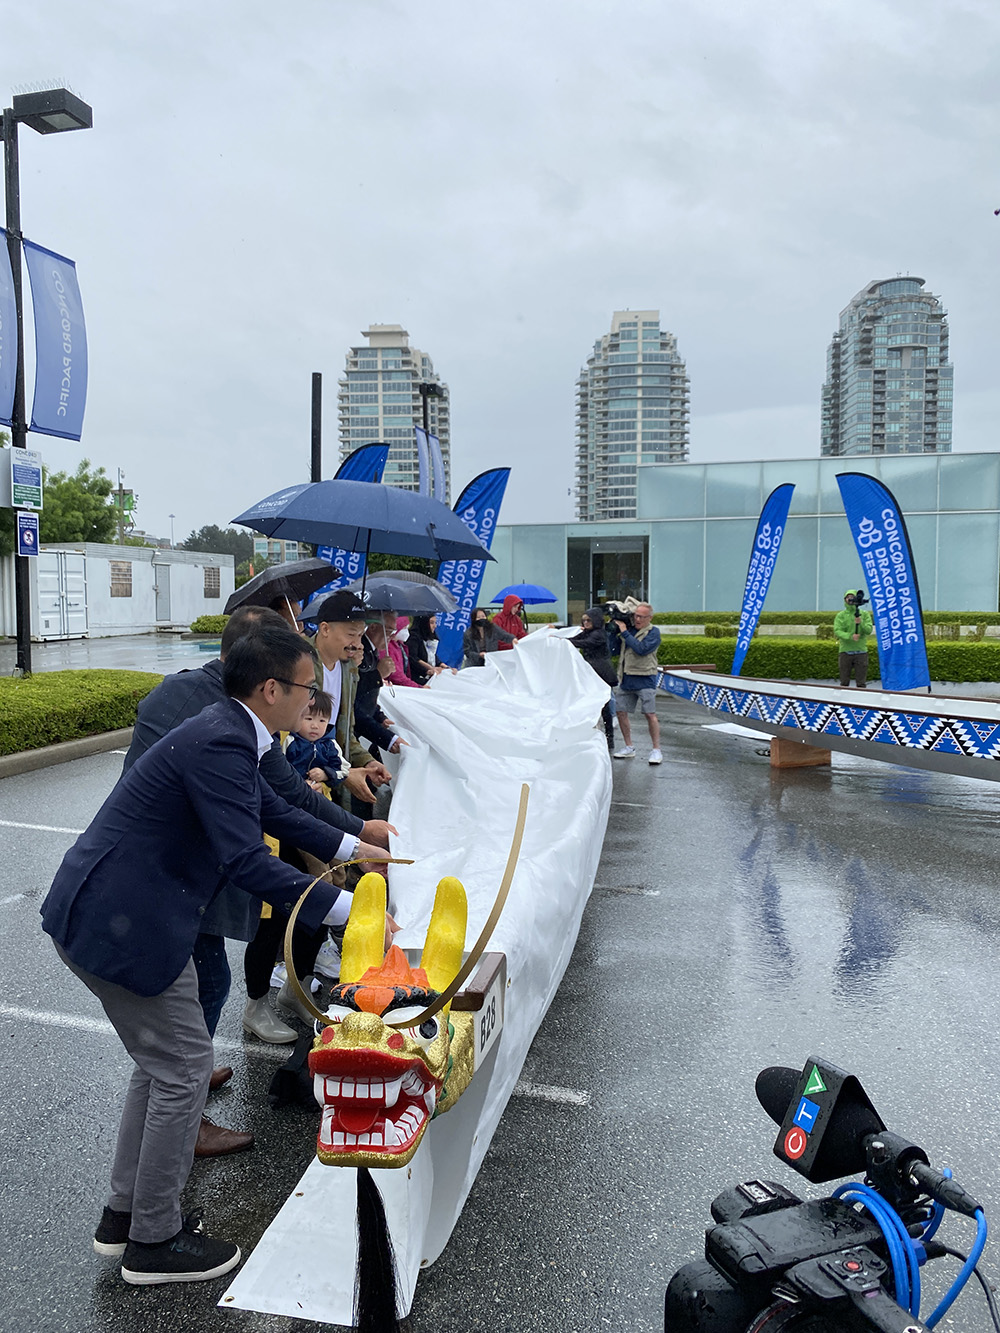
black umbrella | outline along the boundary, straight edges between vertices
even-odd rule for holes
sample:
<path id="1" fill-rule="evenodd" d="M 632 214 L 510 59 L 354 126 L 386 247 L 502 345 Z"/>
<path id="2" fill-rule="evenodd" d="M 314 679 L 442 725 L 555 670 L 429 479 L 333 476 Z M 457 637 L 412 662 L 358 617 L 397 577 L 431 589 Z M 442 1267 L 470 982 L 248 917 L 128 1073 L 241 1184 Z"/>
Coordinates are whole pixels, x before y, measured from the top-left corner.
<path id="1" fill-rule="evenodd" d="M 365 580 L 358 580 L 348 585 L 348 590 L 361 596 L 367 609 L 373 611 L 391 611 L 404 615 L 432 615 L 450 613 L 457 610 L 458 602 L 446 587 L 430 579 L 427 583 L 391 578 L 384 574 L 377 574 Z"/>
<path id="2" fill-rule="evenodd" d="M 306 560 L 284 563 L 268 567 L 235 591 L 229 598 L 224 608 L 224 614 L 230 614 L 241 605 L 270 606 L 275 600 L 283 597 L 290 601 L 304 602 L 311 594 L 331 580 L 336 572 L 327 560 L 312 558 Z"/>

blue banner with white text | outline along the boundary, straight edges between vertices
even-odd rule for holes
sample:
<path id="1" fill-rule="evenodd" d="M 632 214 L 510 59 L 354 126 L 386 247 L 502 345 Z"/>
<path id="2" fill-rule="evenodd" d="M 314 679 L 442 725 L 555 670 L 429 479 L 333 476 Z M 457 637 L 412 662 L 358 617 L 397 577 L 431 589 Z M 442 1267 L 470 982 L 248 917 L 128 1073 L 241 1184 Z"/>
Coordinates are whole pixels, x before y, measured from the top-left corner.
<path id="1" fill-rule="evenodd" d="M 345 458 L 335 475 L 335 479 L 370 482 L 381 482 L 389 450 L 389 444 L 377 442 L 361 446 Z M 350 552 L 343 549 L 323 545 L 316 548 L 317 557 L 328 561 L 339 571 L 331 581 L 313 595 L 314 600 L 318 595 L 330 593 L 364 575 L 366 563 L 365 552 Z"/>
<path id="2" fill-rule="evenodd" d="M 478 599 L 487 562 L 480 560 L 442 561 L 436 578 L 453 594 L 459 604 L 457 611 L 437 617 L 438 646 L 436 652 L 438 661 L 453 667 L 461 667 L 463 659 L 463 637 Z M 510 472 L 506 467 L 485 471 L 468 484 L 453 509 L 489 551 Z"/>
<path id="3" fill-rule="evenodd" d="M 905 522 L 894 497 L 882 483 L 863 473 L 841 473 L 836 475 L 844 507 L 868 587 L 878 651 L 882 687 L 891 691 L 931 687 L 917 578 Z"/>
<path id="4" fill-rule="evenodd" d="M 786 483 L 775 488 L 768 497 L 762 509 L 755 534 L 745 586 L 735 652 L 731 669 L 731 675 L 739 675 L 760 616 L 775 566 L 785 528 L 794 485 Z"/>
<path id="5" fill-rule="evenodd" d="M 30 426 L 31 431 L 73 440 L 81 439 L 87 392 L 88 364 L 86 329 L 74 261 L 24 239 L 23 247 L 31 289 L 36 351 L 35 384 Z"/>
<path id="6" fill-rule="evenodd" d="M 12 425 L 16 378 L 17 342 L 16 310 L 13 274 L 7 242 L 7 232 L 0 228 L 0 425 Z"/>

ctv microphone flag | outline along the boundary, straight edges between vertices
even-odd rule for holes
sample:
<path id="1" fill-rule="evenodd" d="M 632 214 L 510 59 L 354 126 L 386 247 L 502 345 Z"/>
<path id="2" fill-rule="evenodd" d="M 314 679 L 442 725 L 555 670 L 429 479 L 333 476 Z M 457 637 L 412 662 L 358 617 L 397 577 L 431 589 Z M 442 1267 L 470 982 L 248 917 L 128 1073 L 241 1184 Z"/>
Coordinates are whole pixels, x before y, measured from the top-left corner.
<path id="1" fill-rule="evenodd" d="M 74 261 L 24 239 L 23 246 L 32 296 L 36 354 L 35 385 L 30 427 L 32 431 L 73 440 L 81 438 L 87 391 L 88 360 L 85 323 Z"/>
<path id="2" fill-rule="evenodd" d="M 882 483 L 863 473 L 841 473 L 836 476 L 846 514 L 865 576 L 872 607 L 882 686 L 891 691 L 931 687 L 917 578 L 905 522 L 894 497 Z"/>
<path id="3" fill-rule="evenodd" d="M 374 442 L 355 449 L 342 463 L 335 475 L 335 479 L 371 482 L 381 482 L 390 446 L 386 443 Z M 365 552 L 349 552 L 342 548 L 320 545 L 316 547 L 316 557 L 330 561 L 337 571 L 332 581 L 316 592 L 313 597 L 332 592 L 364 575 L 366 564 Z"/>
<path id="4" fill-rule="evenodd" d="M 17 356 L 17 331 L 13 273 L 7 242 L 7 232 L 0 228 L 0 323 L 0 425 L 12 425 Z"/>
<path id="5" fill-rule="evenodd" d="M 427 432 L 420 426 L 414 427 L 418 461 L 418 490 L 421 495 L 431 495 L 429 472 L 429 452 Z"/>
<path id="6" fill-rule="evenodd" d="M 463 657 L 463 638 L 478 598 L 487 561 L 479 560 L 442 561 L 436 578 L 455 596 L 459 604 L 456 612 L 437 616 L 438 646 L 436 652 L 438 661 L 453 667 L 460 667 Z M 489 551 L 510 470 L 506 467 L 485 471 L 468 484 L 454 507 L 455 511 Z"/>
<path id="7" fill-rule="evenodd" d="M 774 569 L 785 527 L 794 485 L 787 482 L 775 488 L 765 502 L 757 526 L 745 586 L 735 652 L 730 673 L 739 676 L 748 649 L 758 622 Z"/>

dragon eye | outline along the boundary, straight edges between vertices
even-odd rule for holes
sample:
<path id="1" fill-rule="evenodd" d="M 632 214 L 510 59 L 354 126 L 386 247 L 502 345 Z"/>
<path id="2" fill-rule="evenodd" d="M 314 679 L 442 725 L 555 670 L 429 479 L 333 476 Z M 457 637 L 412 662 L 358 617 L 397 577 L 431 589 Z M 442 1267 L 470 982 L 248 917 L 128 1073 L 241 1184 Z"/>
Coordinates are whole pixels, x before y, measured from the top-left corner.
<path id="1" fill-rule="evenodd" d="M 437 1037 L 439 1029 L 438 1020 L 434 1017 L 421 1024 L 418 1030 L 421 1037 L 427 1040 L 432 1040 Z"/>

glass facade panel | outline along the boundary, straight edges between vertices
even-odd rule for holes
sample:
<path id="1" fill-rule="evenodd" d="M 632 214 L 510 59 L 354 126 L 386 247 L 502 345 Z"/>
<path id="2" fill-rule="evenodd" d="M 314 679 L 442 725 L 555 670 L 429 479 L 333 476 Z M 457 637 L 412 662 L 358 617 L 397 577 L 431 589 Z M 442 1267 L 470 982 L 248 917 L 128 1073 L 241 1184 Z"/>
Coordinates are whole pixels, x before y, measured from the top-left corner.
<path id="1" fill-rule="evenodd" d="M 688 522 L 655 523 L 651 526 L 649 599 L 656 611 L 700 611 L 704 609 L 704 558 L 705 526 L 702 521 Z"/>
<path id="2" fill-rule="evenodd" d="M 937 521 L 937 565 L 936 594 L 933 587 L 925 587 L 922 570 L 917 570 L 924 609 L 998 611 L 997 584 L 998 564 L 1000 560 L 1000 514 L 994 512 L 986 514 L 954 514 L 942 513 Z M 911 542 L 917 547 L 917 533 L 911 530 Z M 928 518 L 924 522 L 932 524 L 935 520 Z"/>
<path id="3" fill-rule="evenodd" d="M 706 497 L 706 513 L 708 517 L 737 517 L 745 515 L 759 515 L 764 498 L 761 493 L 761 477 L 762 469 L 760 464 L 720 463 L 712 465 L 707 474 Z"/>
<path id="4" fill-rule="evenodd" d="M 740 610 L 757 517 L 752 518 L 706 523 L 706 544 L 705 601 L 706 609 Z"/>
<path id="5" fill-rule="evenodd" d="M 997 464 L 997 455 L 981 454 L 954 455 L 941 470 L 939 496 L 941 510 L 1000 509 L 1000 468 Z"/>
<path id="6" fill-rule="evenodd" d="M 789 609 L 808 609 L 814 606 L 816 594 L 817 539 L 820 519 L 812 516 L 795 517 L 790 513 L 789 523 L 786 530 L 765 605 L 766 610 Z"/>
<path id="7" fill-rule="evenodd" d="M 864 586 L 864 574 L 843 512 L 838 516 L 820 518 L 819 523 L 819 536 L 817 556 L 819 565 L 818 610 L 831 610 L 831 615 L 843 608 L 843 597 L 846 589 Z M 797 544 L 790 543 L 788 554 L 791 558 L 806 558 Z M 771 609 L 784 609 L 775 602 Z"/>
<path id="8" fill-rule="evenodd" d="M 888 468 L 880 469 L 880 480 L 888 487 L 903 511 L 933 511 L 937 508 L 938 472 L 936 457 L 901 457 Z"/>
<path id="9" fill-rule="evenodd" d="M 762 502 L 779 485 L 789 482 L 795 485 L 789 512 L 790 516 L 797 514 L 816 514 L 818 505 L 820 460 L 807 460 L 783 461 L 777 460 L 763 463 L 761 480 Z"/>
<path id="10" fill-rule="evenodd" d="M 651 519 L 670 517 L 701 517 L 704 513 L 705 465 L 691 464 L 673 467 L 642 467 L 638 471 L 637 517 Z"/>

